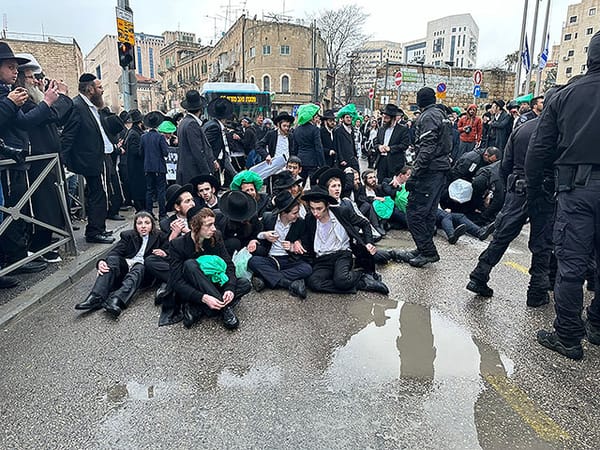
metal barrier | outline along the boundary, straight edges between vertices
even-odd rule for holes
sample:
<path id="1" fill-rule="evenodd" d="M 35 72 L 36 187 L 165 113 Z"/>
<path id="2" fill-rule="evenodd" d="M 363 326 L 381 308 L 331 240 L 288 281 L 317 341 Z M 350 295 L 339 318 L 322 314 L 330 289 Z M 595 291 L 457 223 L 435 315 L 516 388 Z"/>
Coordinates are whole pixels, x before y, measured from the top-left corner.
<path id="1" fill-rule="evenodd" d="M 48 160 L 47 164 L 36 179 L 30 184 L 28 189 L 13 207 L 0 206 L 0 210 L 5 216 L 0 226 L 0 237 L 14 220 L 20 219 L 32 224 L 45 228 L 60 236 L 59 240 L 21 260 L 0 270 L 0 276 L 6 275 L 47 252 L 55 250 L 64 245 L 68 255 L 76 255 L 77 252 L 69 210 L 66 199 L 65 182 L 58 154 L 28 156 L 25 162 Z M 31 216 L 21 212 L 24 206 L 30 201 L 32 196 L 39 188 L 44 180 L 53 170 L 58 181 L 54 183 L 67 230 L 58 228 L 35 218 L 35 211 L 30 207 Z M 8 166 L 15 165 L 14 160 L 0 160 L 0 166 Z"/>

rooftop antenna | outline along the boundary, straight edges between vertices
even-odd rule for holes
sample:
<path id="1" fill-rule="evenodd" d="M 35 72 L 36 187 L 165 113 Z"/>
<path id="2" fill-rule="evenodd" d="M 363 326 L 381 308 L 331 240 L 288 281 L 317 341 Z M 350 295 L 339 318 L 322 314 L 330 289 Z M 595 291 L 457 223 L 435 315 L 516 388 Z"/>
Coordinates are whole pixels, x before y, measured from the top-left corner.
<path id="1" fill-rule="evenodd" d="M 8 25 L 7 14 L 5 13 L 3 13 L 3 20 L 2 37 L 5 38 L 8 30 Z"/>

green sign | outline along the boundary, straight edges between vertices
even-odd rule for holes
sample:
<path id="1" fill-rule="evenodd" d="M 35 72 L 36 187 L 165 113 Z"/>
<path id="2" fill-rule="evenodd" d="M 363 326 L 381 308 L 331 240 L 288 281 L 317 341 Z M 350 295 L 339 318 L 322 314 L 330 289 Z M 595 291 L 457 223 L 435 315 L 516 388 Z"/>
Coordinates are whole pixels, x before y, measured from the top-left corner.
<path id="1" fill-rule="evenodd" d="M 408 71 L 402 71 L 402 81 L 405 82 L 419 82 L 419 76 L 418 72 Z"/>

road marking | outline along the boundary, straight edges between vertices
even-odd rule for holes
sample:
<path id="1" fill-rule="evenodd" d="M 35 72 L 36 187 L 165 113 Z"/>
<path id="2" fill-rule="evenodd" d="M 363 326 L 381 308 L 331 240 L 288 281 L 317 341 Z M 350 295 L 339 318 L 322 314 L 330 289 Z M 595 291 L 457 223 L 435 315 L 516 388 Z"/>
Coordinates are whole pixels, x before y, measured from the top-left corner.
<path id="1" fill-rule="evenodd" d="M 505 376 L 486 374 L 482 376 L 534 432 L 545 441 L 554 443 L 571 439 L 571 436 L 552 419 L 539 408 L 534 403 L 523 391 Z"/>
<path id="2" fill-rule="evenodd" d="M 507 261 L 503 263 L 503 264 L 527 275 L 529 274 L 529 269 L 522 265 L 512 261 Z"/>

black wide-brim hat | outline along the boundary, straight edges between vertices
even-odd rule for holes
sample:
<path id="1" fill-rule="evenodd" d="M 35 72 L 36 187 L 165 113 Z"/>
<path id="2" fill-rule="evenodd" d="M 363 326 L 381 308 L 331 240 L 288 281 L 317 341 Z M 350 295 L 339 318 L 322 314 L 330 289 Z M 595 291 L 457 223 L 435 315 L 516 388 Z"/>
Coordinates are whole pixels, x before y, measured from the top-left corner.
<path id="1" fill-rule="evenodd" d="M 384 109 L 382 113 L 389 116 L 394 117 L 401 115 L 405 115 L 401 108 L 393 104 L 389 103 L 387 104 L 386 104 Z"/>
<path id="2" fill-rule="evenodd" d="M 257 204 L 254 198 L 247 194 L 241 191 L 229 191 L 222 196 L 218 201 L 219 208 L 223 215 L 229 219 L 236 222 L 242 222 L 247 221 L 257 214 Z"/>
<path id="3" fill-rule="evenodd" d="M 276 116 L 273 120 L 273 124 L 277 125 L 282 121 L 287 121 L 291 123 L 289 124 L 294 124 L 295 118 L 288 113 L 286 112 L 282 112 Z"/>
<path id="4" fill-rule="evenodd" d="M 0 42 L 0 61 L 8 60 L 12 59 L 16 60 L 17 64 L 20 65 L 26 64 L 30 62 L 30 59 L 15 56 L 15 55 L 9 45 L 5 42 Z"/>
<path id="5" fill-rule="evenodd" d="M 318 178 L 318 185 L 327 190 L 327 182 L 332 178 L 336 178 L 340 179 L 342 191 L 345 189 L 346 179 L 346 175 L 341 169 L 335 168 L 329 168 L 322 173 Z"/>
<path id="6" fill-rule="evenodd" d="M 162 122 L 168 119 L 166 116 L 159 111 L 153 111 L 146 114 L 143 118 L 143 124 L 148 128 L 158 128 Z"/>
<path id="7" fill-rule="evenodd" d="M 293 205 L 299 201 L 300 194 L 294 196 L 288 191 L 283 191 L 278 193 L 273 200 L 274 207 L 272 211 L 274 214 L 278 214 L 288 209 Z"/>
<path id="8" fill-rule="evenodd" d="M 200 95 L 200 93 L 196 90 L 191 90 L 186 92 L 185 98 L 181 103 L 181 107 L 187 111 L 192 111 L 203 110 L 206 105 L 206 99 Z"/>
<path id="9" fill-rule="evenodd" d="M 215 190 L 220 190 L 220 182 L 218 178 L 212 175 L 207 174 L 203 174 L 194 177 L 188 182 L 193 186 L 194 192 L 197 190 L 197 185 L 208 182 Z"/>
<path id="10" fill-rule="evenodd" d="M 329 109 L 325 111 L 321 117 L 321 119 L 336 119 L 335 114 L 332 109 Z"/>
<path id="11" fill-rule="evenodd" d="M 220 98 L 213 99 L 208 105 L 207 110 L 210 117 L 217 119 L 228 119 L 232 118 L 234 109 L 233 103 L 227 99 L 219 97 Z"/>
<path id="12" fill-rule="evenodd" d="M 284 170 L 277 175 L 273 184 L 273 188 L 276 190 L 280 190 L 287 189 L 298 183 L 300 183 L 303 181 L 300 179 L 295 179 L 292 173 L 288 170 Z"/>
<path id="13" fill-rule="evenodd" d="M 133 123 L 135 123 L 142 122 L 144 118 L 141 112 L 137 109 L 130 110 L 127 116 L 127 120 Z"/>
<path id="14" fill-rule="evenodd" d="M 166 191 L 166 211 L 173 211 L 175 203 L 181 194 L 185 192 L 190 192 L 188 193 L 193 194 L 193 186 L 190 184 L 186 184 L 183 186 L 177 184 L 173 184 L 168 187 Z"/>
<path id="15" fill-rule="evenodd" d="M 302 196 L 302 200 L 307 202 L 314 201 L 323 201 L 328 204 L 332 205 L 338 203 L 336 199 L 328 194 L 328 191 L 322 187 L 317 185 L 312 187 L 310 191 L 305 192 Z"/>

